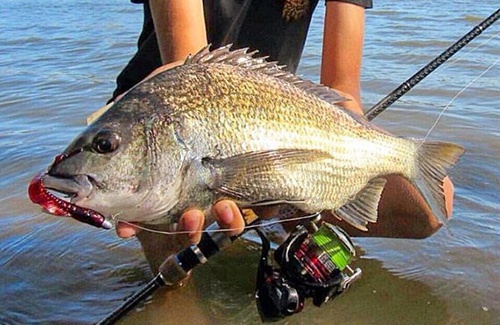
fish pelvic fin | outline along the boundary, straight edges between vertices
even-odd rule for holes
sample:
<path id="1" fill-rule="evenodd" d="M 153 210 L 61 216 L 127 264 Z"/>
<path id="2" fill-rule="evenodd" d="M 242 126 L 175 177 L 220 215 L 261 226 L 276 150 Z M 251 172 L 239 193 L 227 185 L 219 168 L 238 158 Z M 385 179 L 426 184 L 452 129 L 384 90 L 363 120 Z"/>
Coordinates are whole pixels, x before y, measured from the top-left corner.
<path id="1" fill-rule="evenodd" d="M 369 181 L 365 187 L 348 203 L 333 212 L 333 215 L 339 219 L 343 220 L 355 227 L 363 231 L 367 231 L 367 223 L 376 223 L 378 214 L 378 205 L 381 195 L 386 183 L 386 179 L 382 178 L 376 178 Z"/>
<path id="2" fill-rule="evenodd" d="M 442 142 L 423 142 L 417 150 L 417 159 L 416 178 L 412 181 L 441 224 L 445 224 L 447 219 L 446 214 L 444 190 L 443 181 L 447 174 L 448 169 L 452 168 L 458 161 L 461 156 L 465 153 L 465 149 L 458 145 L 452 143 Z"/>

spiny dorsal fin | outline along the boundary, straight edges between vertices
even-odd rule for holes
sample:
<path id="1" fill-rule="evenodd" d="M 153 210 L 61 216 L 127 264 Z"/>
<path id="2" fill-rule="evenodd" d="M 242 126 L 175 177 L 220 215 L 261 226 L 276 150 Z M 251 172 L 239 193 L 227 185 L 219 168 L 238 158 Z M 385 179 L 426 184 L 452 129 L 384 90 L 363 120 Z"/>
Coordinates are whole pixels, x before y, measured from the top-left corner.
<path id="1" fill-rule="evenodd" d="M 255 57 L 258 51 L 248 52 L 249 48 L 245 48 L 234 50 L 230 50 L 232 43 L 214 50 L 210 51 L 208 45 L 193 56 L 190 55 L 185 61 L 184 65 L 193 64 L 203 64 L 220 63 L 240 67 L 267 75 L 290 83 L 307 92 L 312 94 L 325 101 L 332 104 L 342 102 L 348 100 L 335 90 L 323 85 L 319 85 L 308 80 L 305 80 L 285 70 L 283 66 L 278 65 L 277 62 L 266 61 L 268 57 Z"/>

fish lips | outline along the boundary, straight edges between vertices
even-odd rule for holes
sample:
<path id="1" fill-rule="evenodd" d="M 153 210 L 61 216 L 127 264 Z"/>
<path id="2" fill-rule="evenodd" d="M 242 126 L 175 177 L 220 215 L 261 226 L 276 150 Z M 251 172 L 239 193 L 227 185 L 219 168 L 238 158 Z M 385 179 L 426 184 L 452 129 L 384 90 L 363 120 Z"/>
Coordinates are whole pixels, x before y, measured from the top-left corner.
<path id="1" fill-rule="evenodd" d="M 42 178 L 43 183 L 45 187 L 51 190 L 71 196 L 71 201 L 76 202 L 89 196 L 92 192 L 94 186 L 92 182 L 90 177 L 86 175 L 77 175 L 70 177 L 62 177 L 54 176 L 50 174 L 45 174 Z"/>
<path id="2" fill-rule="evenodd" d="M 48 174 L 39 174 L 33 178 L 28 188 L 28 193 L 29 197 L 32 202 L 41 206 L 43 210 L 57 216 L 62 216 L 71 217 L 77 220 L 94 226 L 100 228 L 111 229 L 113 224 L 101 214 L 93 210 L 79 206 L 73 203 L 87 197 L 92 193 L 93 185 L 90 177 L 83 175 L 77 175 L 73 177 L 58 177 Z M 71 196 L 71 203 L 47 191 L 47 189 Z"/>

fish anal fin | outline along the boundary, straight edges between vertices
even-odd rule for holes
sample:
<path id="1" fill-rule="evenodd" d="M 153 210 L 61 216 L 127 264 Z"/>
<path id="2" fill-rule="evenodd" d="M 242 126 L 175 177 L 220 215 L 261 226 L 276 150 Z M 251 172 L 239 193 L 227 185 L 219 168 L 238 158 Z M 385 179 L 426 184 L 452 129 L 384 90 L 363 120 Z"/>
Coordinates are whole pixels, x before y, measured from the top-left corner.
<path id="1" fill-rule="evenodd" d="M 367 231 L 367 223 L 376 223 L 378 212 L 378 205 L 384 187 L 386 183 L 385 178 L 376 178 L 369 181 L 367 185 L 349 202 L 332 213 L 336 216 L 336 217 L 345 221 L 360 230 Z"/>

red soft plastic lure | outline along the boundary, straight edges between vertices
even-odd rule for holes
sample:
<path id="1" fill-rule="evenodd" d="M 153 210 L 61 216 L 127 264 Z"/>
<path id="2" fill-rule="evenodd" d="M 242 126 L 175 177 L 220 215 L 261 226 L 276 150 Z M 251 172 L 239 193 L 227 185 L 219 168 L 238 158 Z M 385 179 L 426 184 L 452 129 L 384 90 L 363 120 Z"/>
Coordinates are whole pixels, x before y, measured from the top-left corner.
<path id="1" fill-rule="evenodd" d="M 28 190 L 30 200 L 34 203 L 40 205 L 44 211 L 57 216 L 71 217 L 79 221 L 101 228 L 109 229 L 112 228 L 112 224 L 103 216 L 97 212 L 89 209 L 83 208 L 69 202 L 63 200 L 48 192 L 43 183 L 43 179 L 44 173 L 40 173 L 30 182 Z M 56 163 L 58 159 L 56 156 Z"/>

